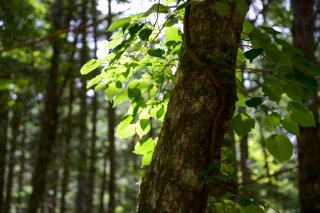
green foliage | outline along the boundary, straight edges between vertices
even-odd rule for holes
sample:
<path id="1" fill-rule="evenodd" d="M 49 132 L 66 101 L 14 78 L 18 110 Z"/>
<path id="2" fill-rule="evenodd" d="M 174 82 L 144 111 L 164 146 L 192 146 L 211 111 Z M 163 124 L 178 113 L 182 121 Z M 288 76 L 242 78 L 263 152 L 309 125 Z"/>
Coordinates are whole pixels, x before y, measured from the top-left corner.
<path id="1" fill-rule="evenodd" d="M 288 160 L 289 160 L 293 153 L 293 147 L 289 139 L 284 135 L 271 135 L 266 141 L 265 145 L 268 150 L 272 156 L 278 160 L 282 163 Z"/>
<path id="2" fill-rule="evenodd" d="M 233 118 L 232 122 L 232 126 L 235 131 L 239 137 L 243 137 L 248 134 L 247 133 L 253 129 L 255 125 L 255 121 L 248 115 L 244 113 L 239 113 Z"/>
<path id="3" fill-rule="evenodd" d="M 103 65 L 104 67 L 99 75 L 93 78 L 88 84 L 88 88 L 94 86 L 96 90 L 106 88 L 105 92 L 109 100 L 113 101 L 114 107 L 128 100 L 130 104 L 127 115 L 119 125 L 117 132 L 119 137 L 126 138 L 137 134 L 142 141 L 151 129 L 150 119 L 163 120 L 166 108 L 174 83 L 174 73 L 182 46 L 181 31 L 177 24 L 182 22 L 182 12 L 187 4 L 179 0 L 174 10 L 166 6 L 175 1 L 167 1 L 163 4 L 155 4 L 145 12 L 117 20 L 107 30 L 115 32 L 108 43 L 108 48 L 114 50 L 108 56 L 102 59 L 89 61 L 81 70 L 81 74 L 86 74 Z M 277 131 L 280 127 L 292 134 L 299 136 L 299 126 L 314 126 L 315 122 L 311 111 L 302 105 L 302 101 L 311 96 L 317 87 L 316 76 L 320 75 L 320 68 L 306 59 L 300 51 L 282 39 L 281 33 L 269 26 L 256 27 L 244 20 L 241 38 L 246 42 L 245 48 L 238 50 L 237 65 L 238 69 L 246 61 L 251 64 L 256 61 L 263 60 L 268 69 L 252 69 L 262 73 L 262 78 L 260 94 L 247 98 L 241 75 L 237 73 L 238 97 L 237 105 L 243 107 L 249 107 L 259 113 L 264 113 L 265 123 L 270 132 Z M 268 139 L 266 146 L 271 154 L 281 162 L 289 159 L 292 154 L 292 146 L 289 140 L 283 135 L 276 134 Z M 239 137 L 245 137 L 255 126 L 255 119 L 245 113 L 237 113 L 232 120 L 232 126 Z M 216 12 L 223 17 L 228 15 L 230 6 L 234 3 L 239 13 L 245 14 L 248 10 L 248 6 L 246 0 L 231 1 L 217 1 L 214 6 Z M 161 13 L 166 14 L 166 20 L 159 25 L 158 17 Z M 147 17 L 155 13 L 157 18 L 153 24 Z M 199 1 L 188 1 L 190 5 Z"/>

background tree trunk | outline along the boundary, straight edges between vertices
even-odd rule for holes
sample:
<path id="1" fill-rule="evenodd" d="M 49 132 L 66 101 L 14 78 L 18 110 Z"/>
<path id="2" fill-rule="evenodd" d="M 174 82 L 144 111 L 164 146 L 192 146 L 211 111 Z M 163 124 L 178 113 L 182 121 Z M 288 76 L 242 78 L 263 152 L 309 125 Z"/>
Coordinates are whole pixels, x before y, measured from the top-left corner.
<path id="1" fill-rule="evenodd" d="M 319 107 L 320 103 L 319 98 L 316 93 L 313 99 L 307 102 L 306 104 L 313 113 L 316 121 L 316 127 L 305 128 L 305 127 L 300 128 L 300 137 L 298 143 L 299 177 L 299 197 L 301 209 L 301 212 L 320 212 L 320 154 L 320 135 L 319 112 Z M 295 0 L 292 2 L 293 8 L 293 13 L 294 17 L 293 24 L 293 42 L 296 47 L 303 51 L 307 58 L 315 62 L 315 56 L 314 54 L 316 46 L 315 39 L 315 0 L 310 0 L 306 1 L 302 0 Z"/>
<path id="2" fill-rule="evenodd" d="M 153 212 L 198 213 L 205 212 L 207 202 L 208 190 L 216 198 L 220 193 L 228 192 L 226 187 L 221 188 L 212 181 L 206 185 L 207 178 L 213 178 L 219 175 L 221 145 L 230 120 L 234 111 L 236 96 L 236 88 L 234 71 L 244 15 L 240 15 L 235 9 L 235 5 L 230 5 L 228 14 L 222 18 L 214 11 L 214 3 L 219 1 L 204 1 L 187 7 L 185 12 L 184 29 L 185 50 L 180 59 L 180 63 L 177 75 L 177 81 L 169 102 L 167 112 L 151 164 L 143 178 L 140 190 L 138 209 L 139 213 Z M 224 69 L 224 77 L 220 75 Z M 207 173 L 206 177 L 202 176 L 203 173 Z"/>
<path id="3" fill-rule="evenodd" d="M 113 213 L 115 212 L 116 204 L 115 196 L 116 192 L 116 172 L 115 149 L 115 129 L 114 131 L 115 125 L 115 110 L 112 105 L 113 105 L 112 102 L 109 102 L 108 111 L 108 130 L 109 150 L 110 171 L 109 176 L 109 196 L 108 213 Z"/>
<path id="4" fill-rule="evenodd" d="M 3 90 L 1 91 L 0 92 L 0 211 L 3 211 L 4 207 L 4 199 L 3 195 L 5 190 L 4 184 L 5 176 L 6 161 L 7 145 L 7 138 L 8 118 L 8 111 L 7 107 L 8 95 L 8 91 L 4 90 Z"/>
<path id="5" fill-rule="evenodd" d="M 88 111 L 87 102 L 87 95 L 86 82 L 87 76 L 80 76 L 81 83 L 80 94 L 80 103 L 79 126 L 79 145 L 78 150 L 79 154 L 78 167 L 78 185 L 76 203 L 76 213 L 85 213 L 90 212 L 87 205 L 88 195 L 89 197 L 88 190 L 88 161 L 87 156 L 88 158 L 87 150 L 88 146 L 87 137 L 87 109 Z M 82 37 L 81 41 L 82 47 L 80 54 L 81 60 L 80 58 L 80 63 L 85 64 L 87 61 L 88 53 L 87 48 L 87 30 L 88 29 L 84 28 L 81 33 Z M 82 0 L 81 13 L 81 21 L 82 25 L 87 24 L 87 14 L 88 0 Z"/>
<path id="6" fill-rule="evenodd" d="M 17 147 L 17 141 L 20 134 L 20 129 L 19 131 L 21 120 L 21 116 L 22 114 L 18 106 L 13 112 L 12 118 L 11 121 L 11 139 L 10 144 L 8 168 L 6 193 L 5 206 L 4 213 L 9 213 L 11 208 L 12 193 L 13 183 L 14 172 L 14 168 L 16 164 L 16 159 L 15 154 Z M 19 101 L 17 101 L 17 102 L 19 106 Z"/>

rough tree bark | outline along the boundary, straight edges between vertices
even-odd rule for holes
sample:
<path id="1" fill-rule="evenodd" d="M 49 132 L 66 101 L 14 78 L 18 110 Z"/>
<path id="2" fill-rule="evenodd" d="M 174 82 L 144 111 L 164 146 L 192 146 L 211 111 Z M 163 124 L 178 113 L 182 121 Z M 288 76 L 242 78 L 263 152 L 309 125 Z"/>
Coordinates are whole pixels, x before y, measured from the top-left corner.
<path id="1" fill-rule="evenodd" d="M 206 0 L 187 6 L 185 13 L 184 29 L 184 45 L 185 49 L 181 56 L 176 85 L 172 93 L 167 112 L 151 164 L 144 176 L 141 185 L 137 213 L 143 213 L 150 212 L 201 213 L 206 211 L 208 193 L 216 197 L 227 191 L 226 187 L 212 181 L 207 183 L 202 173 L 206 172 L 212 177 L 219 176 L 221 148 L 222 143 L 235 107 L 236 95 L 235 70 L 237 51 L 239 46 L 244 14 L 240 14 L 236 9 L 234 3 L 230 3 L 230 7 L 227 15 L 223 17 L 219 16 L 213 7 L 217 0 Z M 215 168 L 210 171 L 209 166 Z"/>
<path id="2" fill-rule="evenodd" d="M 316 126 L 311 128 L 300 128 L 300 137 L 298 142 L 299 178 L 298 182 L 299 188 L 300 211 L 303 213 L 312 212 L 320 212 L 320 154 L 320 135 L 319 111 L 320 100 L 316 93 L 314 98 L 306 103 L 306 104 L 313 113 L 315 118 Z M 315 0 L 292 0 L 294 20 L 293 21 L 293 42 L 296 47 L 303 51 L 306 57 L 312 61 L 316 62 L 314 53 L 315 53 L 316 44 L 314 36 L 315 36 Z"/>

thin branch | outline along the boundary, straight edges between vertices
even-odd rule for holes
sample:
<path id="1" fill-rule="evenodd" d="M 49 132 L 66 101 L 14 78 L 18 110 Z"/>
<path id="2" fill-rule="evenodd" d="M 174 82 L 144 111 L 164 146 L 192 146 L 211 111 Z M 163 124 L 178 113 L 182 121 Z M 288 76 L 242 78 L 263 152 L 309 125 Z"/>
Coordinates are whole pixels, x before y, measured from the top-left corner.
<path id="1" fill-rule="evenodd" d="M 39 38 L 29 41 L 15 45 L 7 47 L 0 49 L 0 54 L 4 52 L 8 52 L 13 50 L 36 45 L 37 44 L 45 41 L 50 40 L 59 36 L 66 33 L 71 32 L 76 33 L 83 30 L 97 25 L 106 20 L 107 20 L 107 17 L 105 17 L 89 24 L 84 24 L 72 29 L 68 28 L 69 29 L 62 29 L 55 32 L 51 34 L 45 36 L 41 38 Z M 114 14 L 116 15 L 120 14 L 119 12 L 118 14 Z"/>

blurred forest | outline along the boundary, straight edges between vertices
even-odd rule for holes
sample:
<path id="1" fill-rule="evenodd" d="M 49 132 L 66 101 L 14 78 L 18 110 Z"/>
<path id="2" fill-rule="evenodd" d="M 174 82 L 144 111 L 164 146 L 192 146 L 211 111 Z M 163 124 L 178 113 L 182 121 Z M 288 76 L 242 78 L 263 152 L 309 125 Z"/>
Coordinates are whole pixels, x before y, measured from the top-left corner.
<path id="1" fill-rule="evenodd" d="M 116 126 L 125 115 L 128 103 L 115 107 L 102 90 L 87 89 L 87 82 L 98 74 L 98 69 L 85 76 L 80 75 L 80 68 L 92 58 L 97 58 L 98 49 L 105 48 L 100 45 L 111 37 L 111 33 L 106 31 L 112 22 L 122 17 L 129 16 L 127 8 L 134 4 L 152 5 L 153 1 L 107 0 L 0 0 L 0 209 L 0 213 L 19 212 L 35 213 L 39 209 L 42 213 L 63 212 L 110 212 L 135 212 L 140 181 L 145 167 L 141 167 L 141 156 L 132 153 L 138 136 L 127 139 L 120 139 L 116 133 Z M 230 131 L 230 145 L 235 153 L 235 181 L 239 188 L 251 195 L 265 201 L 271 207 L 269 212 L 310 212 L 302 207 L 315 205 L 314 201 L 320 198 L 320 163 L 319 97 L 315 96 L 306 104 L 314 114 L 317 128 L 301 128 L 299 143 L 295 135 L 287 134 L 294 146 L 294 156 L 282 165 L 265 150 L 265 141 L 272 131 L 268 126 L 268 121 L 260 111 L 251 114 L 260 122 L 251 133 L 241 139 Z M 253 25 L 270 25 L 282 33 L 282 37 L 305 53 L 306 57 L 316 63 L 319 63 L 319 20 L 320 0 L 254 0 L 246 19 Z M 256 73 L 247 72 L 244 64 L 243 69 L 244 86 L 247 93 L 253 96 L 258 93 L 263 77 Z M 154 121 L 148 134 L 154 138 L 160 131 L 160 124 Z M 266 63 L 262 58 L 254 61 L 256 68 Z M 247 107 L 237 109 L 246 112 Z"/>

